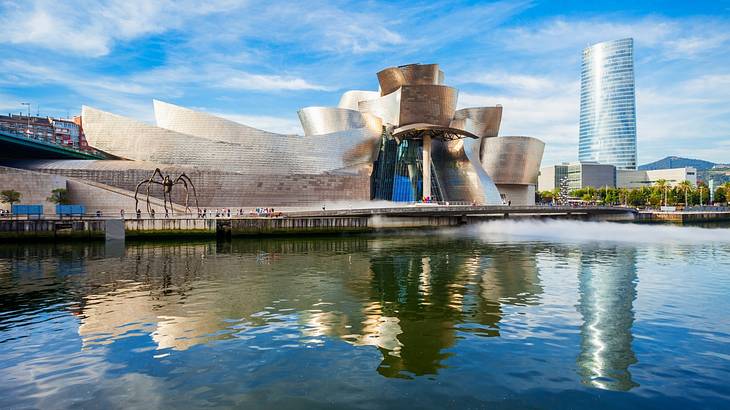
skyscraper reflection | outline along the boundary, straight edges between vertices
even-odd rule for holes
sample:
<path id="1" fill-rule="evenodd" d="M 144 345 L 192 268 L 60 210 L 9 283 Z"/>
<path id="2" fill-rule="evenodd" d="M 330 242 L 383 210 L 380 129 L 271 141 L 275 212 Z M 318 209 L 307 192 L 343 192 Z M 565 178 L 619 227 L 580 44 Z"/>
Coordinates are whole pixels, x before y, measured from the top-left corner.
<path id="1" fill-rule="evenodd" d="M 579 277 L 579 299 L 578 310 L 584 320 L 581 329 L 581 351 L 577 359 L 578 371 L 584 384 L 594 387 L 610 390 L 627 391 L 639 385 L 632 380 L 629 367 L 638 361 L 632 349 L 632 328 L 634 320 L 633 302 L 636 297 L 636 248 L 616 246 L 612 248 L 594 248 L 584 249 L 581 258 Z"/>

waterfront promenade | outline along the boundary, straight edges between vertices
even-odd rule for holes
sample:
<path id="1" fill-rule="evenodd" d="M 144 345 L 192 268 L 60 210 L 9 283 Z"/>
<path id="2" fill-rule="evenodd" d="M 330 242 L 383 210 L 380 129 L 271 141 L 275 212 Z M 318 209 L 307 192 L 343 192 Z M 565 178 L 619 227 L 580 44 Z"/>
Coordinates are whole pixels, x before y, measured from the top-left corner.
<path id="1" fill-rule="evenodd" d="M 207 237 L 224 236 L 289 235 L 362 233 L 386 230 L 413 229 L 426 229 L 457 226 L 504 218 L 559 218 L 607 221 L 632 221 L 637 211 L 630 208 L 612 207 L 481 206 L 443 205 L 424 205 L 420 206 L 283 211 L 263 215 L 253 214 L 222 216 L 200 217 L 196 214 L 172 214 L 168 216 L 136 215 L 100 217 L 95 216 L 66 218 L 51 216 L 32 217 L 24 219 L 10 218 L 0 220 L 0 238 L 4 240 L 35 239 L 63 240 L 76 238 L 81 239 L 169 238 L 197 236 Z"/>

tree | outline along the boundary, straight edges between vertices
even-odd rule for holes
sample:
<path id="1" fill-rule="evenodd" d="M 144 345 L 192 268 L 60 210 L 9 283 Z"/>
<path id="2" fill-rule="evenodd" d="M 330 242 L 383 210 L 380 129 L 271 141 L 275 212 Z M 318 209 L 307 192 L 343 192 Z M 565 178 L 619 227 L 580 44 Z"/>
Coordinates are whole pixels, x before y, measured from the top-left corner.
<path id="1" fill-rule="evenodd" d="M 645 205 L 647 199 L 644 195 L 644 192 L 640 189 L 633 189 L 628 192 L 627 196 L 627 200 L 626 200 L 629 205 L 636 206 L 640 206 Z"/>
<path id="2" fill-rule="evenodd" d="M 51 191 L 51 196 L 48 197 L 47 200 L 48 201 L 56 204 L 63 205 L 69 204 L 70 202 L 67 189 L 63 188 L 58 188 Z"/>
<path id="3" fill-rule="evenodd" d="M 538 192 L 536 196 L 536 201 L 542 203 L 548 203 L 553 202 L 555 197 L 552 191 L 542 191 L 542 192 Z"/>
<path id="4" fill-rule="evenodd" d="M 0 201 L 3 203 L 8 203 L 12 206 L 13 203 L 20 202 L 22 195 L 18 191 L 12 190 L 2 190 L 4 191 L 0 191 Z"/>
<path id="5" fill-rule="evenodd" d="M 697 188 L 692 194 L 692 200 L 693 204 L 707 205 L 709 202 L 709 188 L 704 182 L 700 181 L 697 184 Z"/>
<path id="6" fill-rule="evenodd" d="M 726 193 L 730 193 L 730 191 L 726 190 L 725 188 L 721 186 L 716 189 L 714 195 L 715 204 L 727 202 L 728 198 L 726 194 Z"/>
<path id="7" fill-rule="evenodd" d="M 629 190 L 626 188 L 619 188 L 615 191 L 617 191 L 618 200 L 619 204 L 628 205 L 627 201 L 628 197 Z"/>
<path id="8" fill-rule="evenodd" d="M 679 190 L 684 192 L 685 200 L 685 207 L 688 207 L 688 195 L 691 190 L 692 190 L 692 186 L 690 182 L 686 180 L 681 182 L 676 186 Z"/>
<path id="9" fill-rule="evenodd" d="M 658 191 L 660 196 L 660 198 L 664 197 L 664 206 L 668 205 L 667 204 L 666 197 L 666 190 L 668 186 L 667 181 L 664 179 L 660 179 L 655 182 L 655 187 Z"/>

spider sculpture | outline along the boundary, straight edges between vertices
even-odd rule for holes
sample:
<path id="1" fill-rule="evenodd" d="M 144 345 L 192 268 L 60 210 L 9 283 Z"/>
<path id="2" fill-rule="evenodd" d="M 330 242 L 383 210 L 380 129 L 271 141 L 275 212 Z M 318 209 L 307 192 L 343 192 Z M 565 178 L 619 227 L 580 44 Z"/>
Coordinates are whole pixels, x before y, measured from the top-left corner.
<path id="1" fill-rule="evenodd" d="M 139 213 L 138 200 L 137 196 L 141 186 L 146 184 L 146 201 L 148 214 L 152 212 L 152 208 L 150 202 L 150 187 L 154 184 L 161 185 L 163 189 L 163 204 L 166 215 L 168 211 L 167 204 L 169 200 L 171 211 L 175 212 L 171 196 L 173 187 L 178 184 L 182 184 L 185 190 L 185 208 L 186 212 L 190 212 L 189 203 L 189 196 L 188 185 L 192 188 L 195 201 L 195 206 L 199 209 L 197 196 L 194 185 L 189 177 L 184 172 L 173 180 L 168 174 L 164 176 L 159 168 L 156 168 L 149 178 L 141 181 L 137 186 L 135 192 L 135 208 Z M 158 180 L 154 179 L 159 176 Z"/>

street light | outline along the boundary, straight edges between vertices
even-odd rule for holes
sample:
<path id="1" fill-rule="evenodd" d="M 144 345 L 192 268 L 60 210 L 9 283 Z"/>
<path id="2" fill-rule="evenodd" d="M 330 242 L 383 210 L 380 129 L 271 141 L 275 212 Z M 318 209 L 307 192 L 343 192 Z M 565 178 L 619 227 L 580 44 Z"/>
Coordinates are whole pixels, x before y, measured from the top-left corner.
<path id="1" fill-rule="evenodd" d="M 21 105 L 23 105 L 27 106 L 28 111 L 27 120 L 27 124 L 26 133 L 29 138 L 30 136 L 30 112 L 31 104 L 26 102 L 22 102 Z"/>

